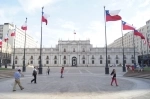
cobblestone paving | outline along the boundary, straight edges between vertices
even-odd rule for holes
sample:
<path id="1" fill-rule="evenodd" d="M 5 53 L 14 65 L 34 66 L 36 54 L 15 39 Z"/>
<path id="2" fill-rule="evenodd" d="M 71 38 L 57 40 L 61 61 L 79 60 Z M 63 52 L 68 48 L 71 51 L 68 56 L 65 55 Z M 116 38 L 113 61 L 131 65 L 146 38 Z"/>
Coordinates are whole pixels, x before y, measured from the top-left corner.
<path id="1" fill-rule="evenodd" d="M 51 99 L 150 99 L 148 96 L 149 96 L 150 90 L 150 80 L 145 80 L 141 79 L 131 78 L 122 77 L 122 72 L 119 68 L 115 68 L 117 69 L 118 78 L 117 76 L 119 86 L 117 88 L 114 84 L 114 86 L 110 86 L 111 77 L 110 75 L 106 75 L 104 74 L 104 70 L 103 68 L 102 72 L 98 71 L 98 68 L 65 68 L 65 71 L 64 78 L 60 79 L 60 68 L 53 68 L 55 69 L 51 69 L 51 74 L 49 75 L 44 74 L 42 75 L 38 75 L 37 82 L 37 84 L 31 84 L 31 82 L 30 82 L 33 77 L 32 78 L 31 73 L 28 69 L 28 72 L 24 73 L 26 75 L 21 80 L 22 85 L 26 88 L 24 90 L 20 90 L 18 86 L 17 87 L 17 91 L 12 93 L 12 89 L 14 81 L 13 79 L 0 80 L 0 99 Z"/>

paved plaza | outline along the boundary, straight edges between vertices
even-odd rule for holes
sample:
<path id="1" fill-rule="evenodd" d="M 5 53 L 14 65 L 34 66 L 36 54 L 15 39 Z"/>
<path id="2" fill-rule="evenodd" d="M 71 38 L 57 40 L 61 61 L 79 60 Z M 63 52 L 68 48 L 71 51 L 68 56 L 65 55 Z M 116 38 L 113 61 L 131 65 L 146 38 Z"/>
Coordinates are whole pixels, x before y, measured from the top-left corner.
<path id="1" fill-rule="evenodd" d="M 31 76 L 33 68 L 29 67 L 28 67 L 26 72 L 22 72 L 25 76 L 21 78 L 21 82 L 25 89 L 21 91 L 17 85 L 17 91 L 13 93 L 12 88 L 14 83 L 14 79 L 10 78 L 11 79 L 0 79 L 0 99 L 149 99 L 150 95 L 150 80 L 146 79 L 136 78 L 127 77 L 123 77 L 122 67 L 111 67 L 110 70 L 111 72 L 113 68 L 116 68 L 117 74 L 117 78 L 119 86 L 116 87 L 115 84 L 112 86 L 110 86 L 111 79 L 111 75 L 105 75 L 105 71 L 104 73 L 105 68 L 103 67 L 66 67 L 65 69 L 64 78 L 60 78 L 60 71 L 61 67 L 53 67 L 49 68 L 51 69 L 50 75 L 46 75 L 46 68 L 43 69 L 43 74 L 37 76 L 37 84 L 31 83 L 32 76 Z"/>

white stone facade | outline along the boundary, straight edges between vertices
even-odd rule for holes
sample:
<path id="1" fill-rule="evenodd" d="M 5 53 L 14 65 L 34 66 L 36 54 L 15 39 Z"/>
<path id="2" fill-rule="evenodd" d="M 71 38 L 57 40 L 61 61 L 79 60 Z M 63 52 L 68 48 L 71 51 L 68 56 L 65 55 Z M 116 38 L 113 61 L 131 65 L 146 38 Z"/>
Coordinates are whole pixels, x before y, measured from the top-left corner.
<path id="1" fill-rule="evenodd" d="M 58 40 L 58 45 L 56 45 L 56 48 L 43 48 L 42 55 L 42 62 L 43 66 L 82 66 L 105 66 L 106 60 L 105 48 L 94 47 L 90 44 L 90 40 L 81 40 L 77 41 L 74 40 L 70 41 L 68 40 L 64 41 L 60 40 L 59 42 Z M 113 65 L 115 64 L 117 65 L 122 64 L 122 48 L 108 48 L 108 61 L 109 65 Z M 38 61 L 39 63 L 39 57 L 40 49 L 38 48 L 27 48 L 26 51 L 26 65 L 30 65 L 39 66 Z M 16 48 L 15 61 L 16 66 L 22 66 L 23 64 L 23 48 Z M 125 56 L 126 64 L 132 64 L 133 62 L 133 48 L 125 48 Z M 137 56 L 138 54 L 136 49 L 136 62 L 137 60 Z M 12 56 L 12 60 L 13 62 L 13 58 Z"/>

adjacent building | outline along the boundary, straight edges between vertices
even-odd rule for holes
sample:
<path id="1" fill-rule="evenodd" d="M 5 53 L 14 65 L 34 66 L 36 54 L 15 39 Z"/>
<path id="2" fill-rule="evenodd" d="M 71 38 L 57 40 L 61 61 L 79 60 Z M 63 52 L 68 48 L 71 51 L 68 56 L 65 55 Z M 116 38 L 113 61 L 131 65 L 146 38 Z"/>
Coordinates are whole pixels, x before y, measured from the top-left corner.
<path id="1" fill-rule="evenodd" d="M 90 45 L 90 40 L 59 40 L 57 45 L 53 48 L 43 48 L 42 51 L 42 62 L 43 66 L 105 66 L 106 62 L 106 56 L 105 51 L 106 51 L 104 47 L 100 48 L 101 47 L 93 47 L 91 43 Z M 121 65 L 123 60 L 122 57 L 122 48 L 117 48 L 113 47 L 115 48 L 108 48 L 108 64 L 111 65 Z M 39 66 L 39 58 L 40 48 L 26 48 L 26 56 L 25 61 L 26 59 L 26 65 L 30 65 Z M 133 64 L 134 60 L 133 53 L 134 50 L 133 47 L 125 47 L 125 63 L 128 64 Z M 15 65 L 18 66 L 22 66 L 23 64 L 23 48 L 16 48 L 15 59 L 14 57 Z M 138 54 L 138 53 L 137 49 L 136 52 L 136 58 Z M 11 59 L 12 59 L 13 62 L 13 56 Z M 136 60 L 137 62 L 137 57 Z"/>
<path id="2" fill-rule="evenodd" d="M 8 38 L 9 38 L 8 42 L 11 46 L 13 49 L 14 45 L 14 39 L 15 38 L 11 37 L 11 33 L 14 28 L 15 30 L 15 25 L 8 23 L 4 23 L 4 25 L 0 25 L 0 38 L 4 39 L 7 33 L 8 33 Z M 16 32 L 15 43 L 15 47 L 18 48 L 24 48 L 25 35 L 25 31 L 21 30 L 21 27 L 17 28 L 19 27 L 16 27 Z M 37 43 L 36 42 L 33 38 L 34 37 L 31 37 L 27 32 L 26 35 L 26 47 L 29 48 L 33 48 L 37 47 Z"/>
<path id="3" fill-rule="evenodd" d="M 5 64 L 6 60 L 9 65 L 11 62 L 11 57 L 12 49 L 10 44 L 6 42 L 3 41 L 2 43 L 3 45 L 1 49 L 0 47 L 0 60 L 2 60 L 1 63 L 4 64 Z"/>
<path id="4" fill-rule="evenodd" d="M 133 31 L 129 31 L 131 32 L 126 33 L 123 37 L 124 46 L 127 47 L 133 47 L 133 40 L 134 38 L 135 46 L 138 50 L 140 56 L 143 52 L 143 54 L 149 54 L 150 53 L 150 49 L 148 45 L 149 44 L 144 44 L 144 43 L 143 39 L 142 41 L 140 37 L 136 36 L 135 37 Z M 142 34 L 143 32 L 143 36 L 144 35 L 146 39 L 150 40 L 150 20 L 149 20 L 145 23 L 147 24 L 143 26 L 138 29 Z M 122 47 L 122 37 L 121 37 L 117 39 L 112 43 L 107 46 L 109 47 Z"/>

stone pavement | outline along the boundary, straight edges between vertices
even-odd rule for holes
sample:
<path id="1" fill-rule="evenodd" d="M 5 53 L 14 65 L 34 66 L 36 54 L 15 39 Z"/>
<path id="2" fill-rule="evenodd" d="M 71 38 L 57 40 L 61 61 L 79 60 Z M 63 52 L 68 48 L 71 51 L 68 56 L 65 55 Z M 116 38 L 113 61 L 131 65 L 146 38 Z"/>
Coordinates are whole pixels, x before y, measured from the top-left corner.
<path id="1" fill-rule="evenodd" d="M 14 81 L 13 79 L 0 80 L 0 99 L 52 99 L 149 99 L 148 94 L 149 96 L 150 90 L 150 80 L 146 80 L 135 78 L 129 78 L 121 76 L 125 73 L 123 73 L 121 68 L 116 68 L 117 72 L 117 78 L 119 86 L 117 88 L 114 84 L 114 86 L 110 86 L 111 76 L 109 75 L 105 75 L 104 72 L 104 68 L 94 67 L 90 67 L 86 68 L 86 67 L 79 68 L 74 67 L 74 68 L 67 67 L 69 68 L 65 68 L 65 71 L 64 78 L 60 79 L 60 68 L 51 68 L 51 72 L 50 75 L 46 75 L 46 73 L 42 75 L 38 75 L 37 82 L 37 84 L 31 84 L 30 80 L 34 77 L 31 76 L 32 72 L 31 74 L 32 69 L 30 68 L 27 69 L 28 72 L 24 73 L 25 76 L 21 79 L 22 84 L 25 88 L 24 90 L 20 90 L 18 86 L 16 92 L 12 92 L 12 89 Z M 46 71 L 46 67 L 45 69 L 42 71 Z M 111 69 L 110 72 L 113 68 L 109 68 Z"/>

